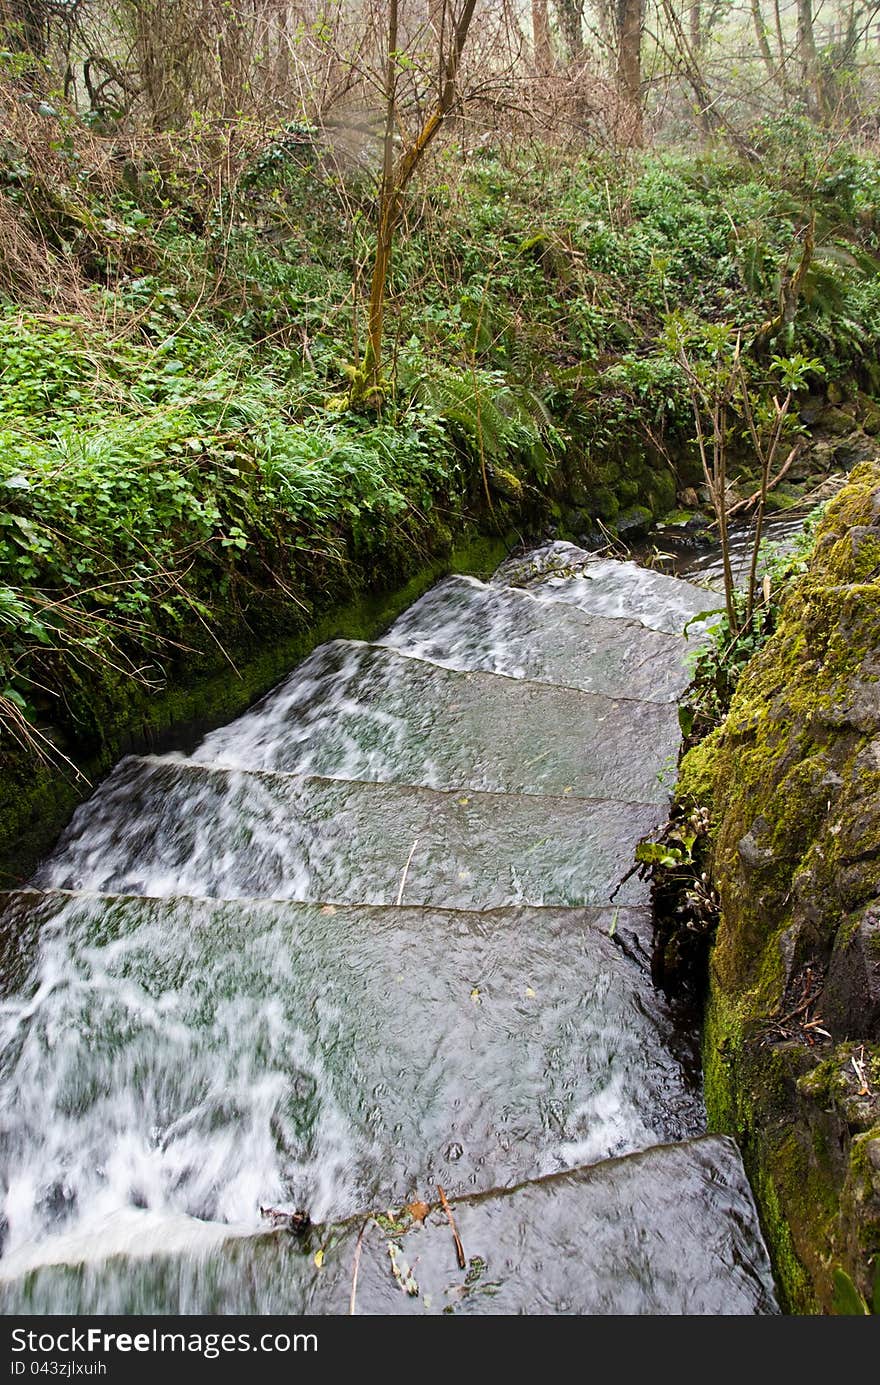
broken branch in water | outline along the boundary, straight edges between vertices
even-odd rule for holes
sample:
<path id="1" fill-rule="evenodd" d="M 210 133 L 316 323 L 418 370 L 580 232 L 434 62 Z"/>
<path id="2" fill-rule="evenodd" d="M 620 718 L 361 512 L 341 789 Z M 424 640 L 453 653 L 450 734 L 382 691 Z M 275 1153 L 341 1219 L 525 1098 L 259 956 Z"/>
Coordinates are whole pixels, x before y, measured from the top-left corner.
<path id="1" fill-rule="evenodd" d="M 396 901 L 397 906 L 401 906 L 406 881 L 409 868 L 415 851 L 418 844 L 418 839 L 415 839 L 410 850 L 405 866 L 402 873 L 399 889 Z"/>
<path id="2" fill-rule="evenodd" d="M 437 1184 L 438 1192 L 442 1206 L 451 1227 L 459 1268 L 463 1270 L 466 1268 L 466 1260 L 461 1240 L 457 1230 L 452 1211 L 443 1188 Z"/>
<path id="3" fill-rule="evenodd" d="M 352 1282 L 350 1295 L 349 1312 L 350 1317 L 355 1314 L 355 1308 L 359 1266 L 364 1235 L 370 1220 L 369 1216 L 363 1222 L 358 1235 L 355 1250 L 352 1274 Z"/>

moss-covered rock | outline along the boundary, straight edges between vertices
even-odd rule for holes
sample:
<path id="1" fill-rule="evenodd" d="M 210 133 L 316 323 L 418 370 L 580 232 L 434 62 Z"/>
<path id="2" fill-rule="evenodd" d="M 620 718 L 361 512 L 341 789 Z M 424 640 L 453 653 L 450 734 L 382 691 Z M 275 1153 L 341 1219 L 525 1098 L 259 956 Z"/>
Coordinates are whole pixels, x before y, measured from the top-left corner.
<path id="1" fill-rule="evenodd" d="M 777 631 L 742 676 L 725 723 L 689 752 L 682 763 L 678 795 L 709 807 L 712 823 L 711 870 L 722 913 L 710 964 L 710 993 L 704 1042 L 706 1097 L 711 1127 L 739 1137 L 758 1197 L 785 1302 L 794 1311 L 834 1310 L 836 1271 L 842 1270 L 869 1303 L 880 1246 L 880 1174 L 872 1161 L 880 1112 L 880 575 L 880 463 L 862 464 L 829 507 L 818 533 L 810 568 L 786 597 Z"/>

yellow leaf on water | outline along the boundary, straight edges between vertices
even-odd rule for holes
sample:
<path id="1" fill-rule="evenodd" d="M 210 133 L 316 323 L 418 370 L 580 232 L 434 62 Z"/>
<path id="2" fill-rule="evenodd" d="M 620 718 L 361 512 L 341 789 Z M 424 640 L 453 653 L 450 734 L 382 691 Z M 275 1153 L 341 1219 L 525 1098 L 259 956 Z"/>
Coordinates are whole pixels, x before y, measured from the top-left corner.
<path id="1" fill-rule="evenodd" d="M 527 998 L 535 998 L 536 994 L 535 990 L 530 986 L 525 989 L 525 994 Z"/>
<path id="2" fill-rule="evenodd" d="M 319 1269 L 323 1266 L 324 1260 L 324 1251 L 322 1247 L 315 1253 L 314 1260 L 315 1266 Z"/>
<path id="3" fill-rule="evenodd" d="M 466 806 L 469 802 L 469 797 L 465 796 L 458 799 L 458 803 L 462 806 Z"/>
<path id="4" fill-rule="evenodd" d="M 565 786 L 563 789 L 563 795 L 571 795 L 573 791 L 573 786 Z"/>
<path id="5" fill-rule="evenodd" d="M 470 997 L 474 1003 L 479 1003 L 481 994 L 478 988 L 474 987 L 470 993 Z"/>

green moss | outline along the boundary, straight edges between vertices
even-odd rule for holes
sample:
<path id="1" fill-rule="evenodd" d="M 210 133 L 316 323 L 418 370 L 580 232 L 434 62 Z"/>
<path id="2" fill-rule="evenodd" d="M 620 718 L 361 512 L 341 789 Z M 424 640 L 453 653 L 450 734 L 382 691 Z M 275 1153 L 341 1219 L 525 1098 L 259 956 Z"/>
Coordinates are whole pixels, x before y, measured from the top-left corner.
<path id="1" fill-rule="evenodd" d="M 492 468 L 489 478 L 492 489 L 505 498 L 517 501 L 521 500 L 523 493 L 523 484 L 521 480 L 516 474 L 509 470 L 496 465 Z"/>
<path id="2" fill-rule="evenodd" d="M 816 1300 L 793 1240 L 789 1211 L 793 1192 L 799 1196 L 797 1161 L 793 1148 L 775 1152 L 771 1167 L 767 1160 L 768 1148 L 761 1139 L 762 1111 L 755 1101 L 750 1083 L 744 1079 L 743 1066 L 750 1058 L 744 1018 L 737 1006 L 729 1004 L 722 991 L 715 987 L 707 1008 L 703 1037 L 704 1088 L 709 1132 L 732 1135 L 740 1146 L 756 1198 L 763 1230 L 771 1255 L 781 1303 L 787 1312 L 810 1313 L 817 1311 Z M 774 1082 L 765 1083 L 762 1099 L 779 1100 L 779 1087 L 784 1079 L 778 1065 Z"/>
<path id="3" fill-rule="evenodd" d="M 708 805 L 712 811 L 711 873 L 722 907 L 710 968 L 710 991 L 704 1035 L 705 1092 L 710 1128 L 738 1138 L 757 1197 L 784 1304 L 794 1312 L 830 1307 L 833 1291 L 831 1267 L 836 1264 L 865 1292 L 869 1249 L 880 1236 L 880 1206 L 854 1131 L 863 1129 L 873 1107 L 853 1086 L 852 1036 L 831 1054 L 812 1053 L 804 1040 L 786 1040 L 773 1021 L 795 1007 L 804 965 L 819 979 L 832 948 L 845 948 L 855 925 L 848 915 L 880 893 L 880 779 L 871 688 L 880 641 L 880 583 L 867 579 L 878 553 L 880 465 L 860 466 L 825 514 L 809 571 L 788 593 L 776 632 L 742 675 L 725 722 L 683 758 L 676 797 Z M 865 1055 L 874 1052 L 865 1033 Z"/>
<path id="4" fill-rule="evenodd" d="M 777 488 L 776 490 L 769 492 L 766 498 L 766 509 L 768 513 L 778 513 L 790 509 L 796 505 L 798 497 Z"/>
<path id="5" fill-rule="evenodd" d="M 821 568 L 827 567 L 827 560 L 823 555 L 824 548 L 823 539 L 842 536 L 855 526 L 871 522 L 875 515 L 875 498 L 880 470 L 877 461 L 856 466 L 848 477 L 847 484 L 829 503 L 824 514 L 820 532 L 818 536 L 815 563 Z"/>
<path id="6" fill-rule="evenodd" d="M 701 742 L 688 751 L 681 761 L 676 796 L 680 801 L 691 800 L 697 804 L 711 808 L 716 781 L 718 748 L 722 733 L 719 729 L 714 731 Z"/>
<path id="7" fill-rule="evenodd" d="M 652 520 L 652 511 L 645 505 L 634 505 L 618 515 L 617 528 L 622 533 L 627 531 L 646 530 L 650 527 Z"/>
<path id="8" fill-rule="evenodd" d="M 677 478 L 673 475 L 672 470 L 654 471 L 647 487 L 647 502 L 655 517 L 660 517 L 672 510 L 675 504 L 677 487 Z"/>
<path id="9" fill-rule="evenodd" d="M 820 1311 L 819 1303 L 807 1273 L 798 1254 L 792 1233 L 792 1198 L 796 1196 L 806 1216 L 810 1217 L 810 1207 L 799 1182 L 802 1172 L 802 1161 L 795 1157 L 779 1172 L 772 1173 L 759 1163 L 752 1163 L 752 1180 L 760 1210 L 762 1223 L 771 1253 L 781 1304 L 786 1312 L 796 1314 L 814 1314 Z"/>
<path id="10" fill-rule="evenodd" d="M 620 504 L 616 494 L 606 487 L 598 486 L 592 491 L 592 509 L 598 518 L 611 522 L 616 520 L 620 510 Z"/>
<path id="11" fill-rule="evenodd" d="M 624 478 L 619 481 L 615 488 L 618 499 L 623 506 L 630 505 L 639 499 L 641 491 L 641 487 L 639 481 L 635 479 Z"/>

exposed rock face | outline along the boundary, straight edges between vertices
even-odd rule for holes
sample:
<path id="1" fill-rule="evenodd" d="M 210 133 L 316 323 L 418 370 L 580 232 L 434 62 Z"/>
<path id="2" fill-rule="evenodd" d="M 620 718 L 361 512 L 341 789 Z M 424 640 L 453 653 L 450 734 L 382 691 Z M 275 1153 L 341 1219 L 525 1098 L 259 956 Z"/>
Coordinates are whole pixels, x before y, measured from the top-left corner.
<path id="1" fill-rule="evenodd" d="M 683 760 L 679 794 L 710 806 L 713 823 L 712 870 L 723 908 L 713 953 L 704 1058 L 711 1128 L 739 1136 L 757 1193 L 786 1301 L 796 1312 L 830 1308 L 843 1270 L 870 1304 L 880 1261 L 880 464 L 859 466 L 831 505 L 819 530 L 811 567 L 788 595 L 777 632 L 744 673 L 726 721 Z"/>

